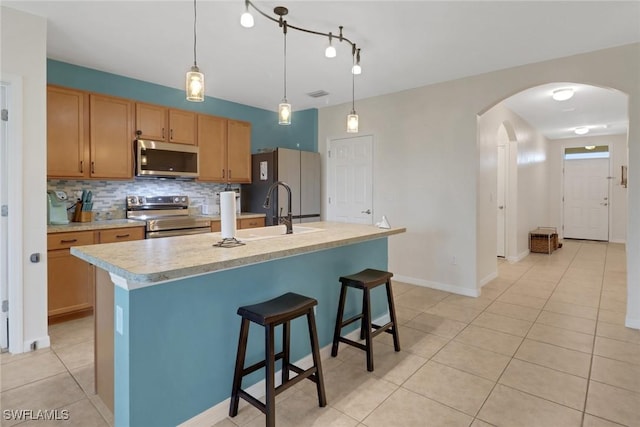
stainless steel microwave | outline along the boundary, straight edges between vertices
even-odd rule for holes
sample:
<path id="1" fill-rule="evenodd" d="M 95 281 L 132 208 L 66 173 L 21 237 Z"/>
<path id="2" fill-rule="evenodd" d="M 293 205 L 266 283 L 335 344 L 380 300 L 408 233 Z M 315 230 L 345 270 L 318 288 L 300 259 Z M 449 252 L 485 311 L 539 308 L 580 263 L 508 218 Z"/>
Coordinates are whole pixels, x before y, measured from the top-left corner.
<path id="1" fill-rule="evenodd" d="M 135 168 L 136 176 L 143 177 L 195 178 L 199 175 L 199 152 L 197 146 L 145 140 L 135 140 Z"/>

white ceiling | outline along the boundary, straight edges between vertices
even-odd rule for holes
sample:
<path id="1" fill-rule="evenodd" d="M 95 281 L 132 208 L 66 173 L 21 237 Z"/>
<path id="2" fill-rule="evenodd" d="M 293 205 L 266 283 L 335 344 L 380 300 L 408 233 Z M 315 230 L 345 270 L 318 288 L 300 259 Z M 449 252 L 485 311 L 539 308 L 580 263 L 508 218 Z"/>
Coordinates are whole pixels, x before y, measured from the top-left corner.
<path id="1" fill-rule="evenodd" d="M 355 81 L 355 100 L 506 68 L 640 41 L 640 2 L 582 1 L 316 1 L 289 0 L 256 2 L 261 9 L 270 14 L 275 6 L 282 5 L 289 8 L 288 23 L 324 32 L 338 32 L 338 25 L 344 25 L 344 35 L 361 47 L 363 72 Z M 4 5 L 48 18 L 48 57 L 62 61 L 176 88 L 184 87 L 184 74 L 193 63 L 193 4 L 191 0 L 167 1 L 1 1 Z M 256 27 L 247 30 L 239 25 L 239 18 L 244 9 L 244 1 L 198 0 L 198 64 L 206 77 L 206 94 L 210 96 L 274 111 L 283 94 L 283 49 L 281 28 L 254 12 Z M 346 43 L 335 43 L 339 57 L 330 60 L 323 56 L 326 39 L 290 30 L 287 39 L 287 96 L 294 109 L 319 108 L 351 101 L 351 51 Z M 537 113 L 533 101 L 539 97 L 532 92 L 514 100 L 510 105 L 522 117 L 554 136 L 559 116 Z M 597 105 L 604 105 L 602 95 L 582 87 L 576 94 L 581 96 L 581 113 L 590 109 L 585 106 L 594 98 Z M 562 123 L 565 128 L 577 125 L 580 120 L 593 120 L 591 115 L 584 114 Z M 317 100 L 305 94 L 323 89 L 330 94 Z M 619 123 L 622 117 L 610 114 L 597 120 Z M 601 107 L 596 113 L 612 113 Z M 566 111 L 561 116 L 568 118 L 573 115 Z"/>

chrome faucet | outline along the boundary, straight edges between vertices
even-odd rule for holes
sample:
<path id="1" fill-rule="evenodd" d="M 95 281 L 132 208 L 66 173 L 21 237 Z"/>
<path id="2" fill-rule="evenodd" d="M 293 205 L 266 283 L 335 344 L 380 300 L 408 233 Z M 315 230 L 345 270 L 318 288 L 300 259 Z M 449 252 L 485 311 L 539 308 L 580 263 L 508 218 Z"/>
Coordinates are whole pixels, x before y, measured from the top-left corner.
<path id="1" fill-rule="evenodd" d="M 292 221 L 292 214 L 291 210 L 292 206 L 292 196 L 291 189 L 289 185 L 282 181 L 277 181 L 272 184 L 268 189 L 266 198 L 263 205 L 264 209 L 269 209 L 270 205 L 271 197 L 274 189 L 276 189 L 279 185 L 284 187 L 286 189 L 288 197 L 288 213 L 285 218 L 282 215 L 282 207 L 278 216 L 278 220 L 279 224 L 284 224 L 286 227 L 286 234 L 293 234 Z"/>

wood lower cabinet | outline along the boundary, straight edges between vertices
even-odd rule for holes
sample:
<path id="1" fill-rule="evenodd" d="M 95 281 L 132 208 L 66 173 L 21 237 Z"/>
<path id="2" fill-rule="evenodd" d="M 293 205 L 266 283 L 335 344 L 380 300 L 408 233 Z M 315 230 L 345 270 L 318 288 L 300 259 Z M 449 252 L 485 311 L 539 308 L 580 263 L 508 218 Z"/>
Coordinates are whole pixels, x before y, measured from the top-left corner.
<path id="1" fill-rule="evenodd" d="M 98 231 L 98 243 L 109 243 L 125 241 L 142 240 L 145 238 L 145 231 L 144 227 L 128 227 L 126 228 L 122 228 L 102 230 Z"/>
<path id="2" fill-rule="evenodd" d="M 265 220 L 264 216 L 259 218 L 242 218 L 237 220 L 237 228 L 240 229 L 252 228 L 263 227 L 265 226 Z"/>
<path id="3" fill-rule="evenodd" d="M 211 231 L 214 232 L 220 232 L 221 230 L 221 221 L 219 220 L 213 220 L 215 221 L 211 221 Z"/>
<path id="4" fill-rule="evenodd" d="M 53 323 L 90 314 L 93 312 L 94 290 L 94 266 L 70 254 L 70 246 L 94 244 L 94 235 L 93 231 L 80 232 L 58 233 L 48 235 L 48 311 L 49 323 Z"/>

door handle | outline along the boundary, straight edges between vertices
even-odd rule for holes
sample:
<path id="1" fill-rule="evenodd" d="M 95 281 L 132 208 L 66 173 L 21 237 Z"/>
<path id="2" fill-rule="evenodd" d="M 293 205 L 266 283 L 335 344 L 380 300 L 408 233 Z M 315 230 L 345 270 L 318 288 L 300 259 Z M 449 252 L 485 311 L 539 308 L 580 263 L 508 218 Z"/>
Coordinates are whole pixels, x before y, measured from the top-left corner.
<path id="1" fill-rule="evenodd" d="M 608 206 L 608 203 L 604 202 L 606 203 L 599 203 L 604 206 Z"/>
<path id="2" fill-rule="evenodd" d="M 367 211 L 361 211 L 361 213 L 370 214 L 371 214 L 371 210 L 369 209 L 365 210 Z"/>

